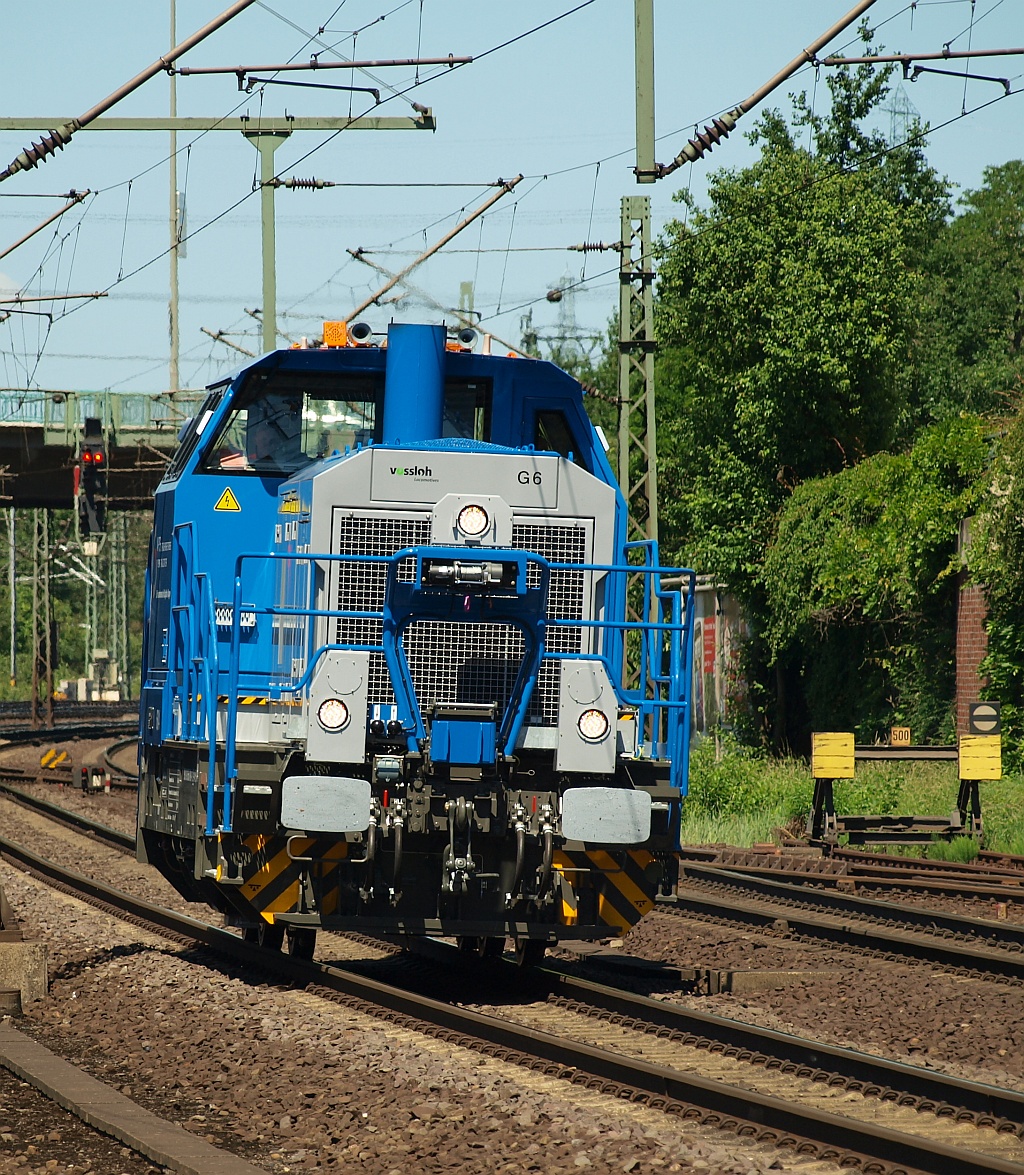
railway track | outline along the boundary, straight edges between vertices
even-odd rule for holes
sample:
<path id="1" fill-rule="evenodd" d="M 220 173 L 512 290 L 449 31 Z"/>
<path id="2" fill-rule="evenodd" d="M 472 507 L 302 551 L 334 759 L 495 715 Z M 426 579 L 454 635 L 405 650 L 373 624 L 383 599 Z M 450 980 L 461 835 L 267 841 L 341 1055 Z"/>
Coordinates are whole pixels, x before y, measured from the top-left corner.
<path id="1" fill-rule="evenodd" d="M 55 744 L 76 739 L 95 739 L 125 735 L 138 728 L 138 720 L 133 718 L 102 721 L 80 722 L 63 724 L 52 728 L 38 728 L 17 726 L 7 727 L 0 727 L 0 740 L 8 745 L 38 742 L 49 742 Z"/>
<path id="2" fill-rule="evenodd" d="M 134 855 L 136 846 L 135 838 L 98 821 L 23 791 L 9 783 L 0 783 L 0 795 L 22 806 L 42 814 L 62 825 L 82 832 L 126 854 Z M 0 778 L 6 778 L 5 773 L 0 768 Z"/>
<path id="3" fill-rule="evenodd" d="M 787 931 L 846 946 L 859 946 L 885 953 L 891 957 L 910 958 L 1019 981 L 1024 980 L 1024 927 L 819 891 L 811 891 L 746 873 L 687 864 L 682 871 L 688 880 L 696 880 L 715 888 L 750 893 L 773 902 L 811 906 L 819 916 L 796 916 L 790 910 L 765 912 L 763 902 L 723 902 L 720 898 L 708 899 L 684 890 L 674 898 L 660 899 L 660 904 L 669 910 L 775 928 L 784 923 Z M 130 855 L 135 853 L 135 838 L 8 784 L 0 784 L 0 793 L 69 827 L 75 828 Z M 882 924 L 880 930 L 836 920 L 836 912 Z M 927 936 L 940 936 L 941 941 L 929 942 Z"/>
<path id="4" fill-rule="evenodd" d="M 758 1139 L 804 1149 L 818 1156 L 879 1171 L 982 1172 L 1024 1173 L 1024 1096 L 688 1010 L 546 969 L 526 978 L 508 965 L 488 969 L 443 944 L 429 944 L 437 962 L 431 982 L 451 985 L 454 976 L 468 975 L 468 986 L 455 1001 L 379 980 L 346 967 L 306 962 L 255 947 L 227 931 L 130 896 L 72 872 L 10 841 L 0 841 L 0 850 L 35 873 L 121 917 L 168 935 L 181 945 L 200 942 L 221 956 L 414 1029 L 596 1089 Z M 516 994 L 511 1002 L 470 1008 L 456 1002 L 461 996 L 510 985 Z M 535 1000 L 523 1005 L 524 981 Z"/>
<path id="5" fill-rule="evenodd" d="M 0 780 L 24 784 L 59 784 L 65 786 L 80 786 L 80 779 L 74 772 L 86 764 L 66 762 L 38 770 L 8 764 L 0 760 Z M 134 736 L 120 738 L 104 751 L 89 753 L 88 758 L 94 760 L 89 766 L 102 768 L 109 778 L 110 788 L 118 790 L 137 791 L 137 779 L 112 760 L 111 756 L 135 742 Z M 75 737 L 94 739 L 109 737 L 123 733 L 124 728 L 119 726 L 114 728 L 90 726 L 86 732 Z M 55 747 L 60 746 L 64 738 L 71 739 L 62 730 L 60 739 L 52 737 L 57 731 L 43 732 L 51 737 L 39 737 L 39 732 L 35 731 L 20 742 L 38 742 L 42 745 L 48 742 Z"/>
<path id="6" fill-rule="evenodd" d="M 825 891 L 714 867 L 685 864 L 681 871 L 683 880 L 676 895 L 657 898 L 659 908 L 700 919 L 773 929 L 808 939 L 882 954 L 895 961 L 918 960 L 944 966 L 966 975 L 973 974 L 1015 982 L 1024 982 L 1024 927 Z"/>
<path id="7" fill-rule="evenodd" d="M 790 883 L 854 893 L 872 891 L 915 893 L 927 896 L 948 896 L 1000 901 L 1024 900 L 1024 870 L 1007 863 L 1007 857 L 976 864 L 902 857 L 886 854 L 871 854 L 839 849 L 826 856 L 811 856 L 805 853 L 769 852 L 735 849 L 705 850 L 688 846 L 684 851 L 684 861 L 753 876 L 783 880 Z"/>
<path id="8" fill-rule="evenodd" d="M 64 722 L 129 717 L 137 722 L 137 703 L 125 702 L 80 702 L 63 700 L 55 701 L 53 710 L 55 722 Z M 29 701 L 2 701 L 0 705 L 0 724 L 22 722 L 31 719 L 33 704 Z"/>

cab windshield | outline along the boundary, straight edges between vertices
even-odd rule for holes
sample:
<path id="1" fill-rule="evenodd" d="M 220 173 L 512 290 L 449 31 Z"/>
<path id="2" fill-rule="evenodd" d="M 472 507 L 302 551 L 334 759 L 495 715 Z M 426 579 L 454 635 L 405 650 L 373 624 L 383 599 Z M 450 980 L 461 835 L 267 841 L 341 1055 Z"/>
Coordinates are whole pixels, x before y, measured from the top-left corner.
<path id="1" fill-rule="evenodd" d="M 367 373 L 308 373 L 275 369 L 253 372 L 242 391 L 236 396 L 234 407 L 205 454 L 201 468 L 210 471 L 268 476 L 288 476 L 316 460 L 372 440 L 383 388 L 382 378 Z"/>

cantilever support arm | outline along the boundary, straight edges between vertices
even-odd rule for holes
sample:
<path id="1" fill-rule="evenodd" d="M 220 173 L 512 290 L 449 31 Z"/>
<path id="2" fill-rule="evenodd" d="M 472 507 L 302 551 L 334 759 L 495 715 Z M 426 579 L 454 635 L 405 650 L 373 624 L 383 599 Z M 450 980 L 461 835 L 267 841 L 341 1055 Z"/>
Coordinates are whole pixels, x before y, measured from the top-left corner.
<path id="1" fill-rule="evenodd" d="M 183 41 L 82 115 L 49 132 L 41 140 L 22 151 L 0 174 L 0 182 L 21 171 L 33 168 L 66 145 L 74 134 L 111 108 L 158 73 L 169 69 L 173 62 L 253 3 L 255 0 L 237 0 L 232 5 L 213 20 Z"/>
<path id="2" fill-rule="evenodd" d="M 815 60 L 818 52 L 835 36 L 844 30 L 874 4 L 875 0 L 858 0 L 857 4 L 842 18 L 800 53 L 787 65 L 736 107 L 717 118 L 700 133 L 688 141 L 681 151 L 669 165 L 657 165 L 657 178 L 664 178 L 688 162 L 694 162 L 708 152 L 734 129 L 740 117 L 752 109 L 806 64 Z"/>

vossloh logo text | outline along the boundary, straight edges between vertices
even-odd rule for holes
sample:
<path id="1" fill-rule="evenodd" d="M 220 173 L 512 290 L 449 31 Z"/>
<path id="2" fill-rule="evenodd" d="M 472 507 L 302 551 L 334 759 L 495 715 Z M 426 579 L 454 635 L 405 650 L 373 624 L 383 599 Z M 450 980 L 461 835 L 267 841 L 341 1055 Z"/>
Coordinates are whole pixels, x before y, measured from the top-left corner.
<path id="1" fill-rule="evenodd" d="M 422 477 L 432 477 L 432 470 L 428 467 L 413 466 L 409 467 L 390 467 L 390 474 L 397 476 Z"/>

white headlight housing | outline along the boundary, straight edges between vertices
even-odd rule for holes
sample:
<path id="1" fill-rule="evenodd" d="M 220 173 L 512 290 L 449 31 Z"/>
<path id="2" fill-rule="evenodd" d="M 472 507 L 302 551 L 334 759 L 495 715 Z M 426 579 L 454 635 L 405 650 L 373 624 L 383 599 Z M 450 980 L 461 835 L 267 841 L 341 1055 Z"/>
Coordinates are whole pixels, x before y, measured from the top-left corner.
<path id="1" fill-rule="evenodd" d="M 606 714 L 599 709 L 591 708 L 584 711 L 578 719 L 577 725 L 580 736 L 588 742 L 599 742 L 607 736 L 610 728 L 610 723 Z"/>
<path id="2" fill-rule="evenodd" d="M 489 527 L 490 521 L 487 511 L 481 505 L 471 504 L 462 508 L 457 517 L 457 527 L 467 537 L 474 538 L 484 534 Z"/>
<path id="3" fill-rule="evenodd" d="M 341 699 L 335 698 L 328 698 L 321 703 L 317 712 L 317 718 L 323 728 L 328 731 L 337 731 L 343 729 L 348 723 L 350 718 L 349 709 Z"/>

